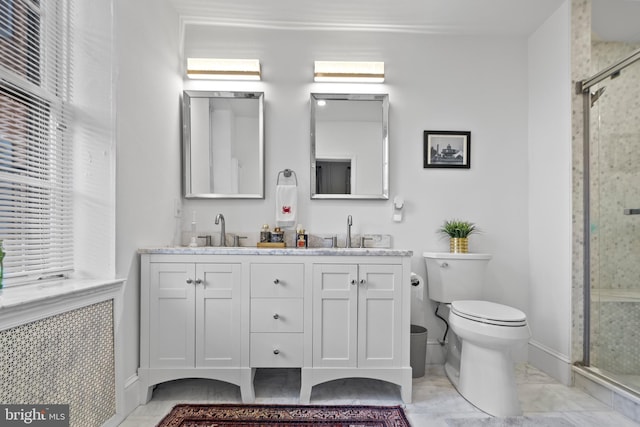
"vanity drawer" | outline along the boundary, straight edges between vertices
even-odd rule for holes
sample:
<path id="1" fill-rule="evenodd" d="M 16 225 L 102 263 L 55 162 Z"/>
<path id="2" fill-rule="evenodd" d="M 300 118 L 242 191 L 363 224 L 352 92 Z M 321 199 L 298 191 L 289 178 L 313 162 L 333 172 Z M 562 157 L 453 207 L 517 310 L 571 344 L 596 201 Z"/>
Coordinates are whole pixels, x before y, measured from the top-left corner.
<path id="1" fill-rule="evenodd" d="M 303 300 L 298 298 L 295 299 L 291 298 L 276 299 L 272 298 L 251 298 L 251 332 L 303 332 Z"/>
<path id="2" fill-rule="evenodd" d="M 251 333 L 250 363 L 251 367 L 301 367 L 303 364 L 303 333 Z"/>
<path id="3" fill-rule="evenodd" d="M 251 265 L 251 297 L 276 298 L 300 298 L 303 296 L 304 264 L 265 264 L 255 263 Z"/>

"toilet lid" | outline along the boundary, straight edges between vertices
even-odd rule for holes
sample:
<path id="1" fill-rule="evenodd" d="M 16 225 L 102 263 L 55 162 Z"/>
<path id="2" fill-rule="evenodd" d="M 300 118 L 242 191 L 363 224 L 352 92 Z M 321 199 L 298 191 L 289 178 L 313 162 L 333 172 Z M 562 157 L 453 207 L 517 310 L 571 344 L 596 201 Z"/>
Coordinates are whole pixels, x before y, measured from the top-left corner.
<path id="1" fill-rule="evenodd" d="M 486 301 L 469 300 L 455 301 L 451 303 L 451 312 L 467 319 L 479 322 L 503 326 L 522 326 L 526 325 L 526 315 L 521 311 L 515 308 L 504 305 Z"/>

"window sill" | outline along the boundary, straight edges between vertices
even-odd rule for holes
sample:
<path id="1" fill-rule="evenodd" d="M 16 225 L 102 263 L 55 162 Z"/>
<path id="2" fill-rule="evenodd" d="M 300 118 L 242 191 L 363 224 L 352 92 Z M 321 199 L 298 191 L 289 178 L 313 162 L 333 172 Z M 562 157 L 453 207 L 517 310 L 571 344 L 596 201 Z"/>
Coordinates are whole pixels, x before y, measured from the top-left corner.
<path id="1" fill-rule="evenodd" d="M 0 290 L 0 329 L 4 329 L 30 321 L 40 317 L 45 313 L 51 314 L 71 310 L 82 306 L 112 298 L 118 298 L 124 279 L 66 279 L 51 282 L 41 283 L 5 288 Z"/>

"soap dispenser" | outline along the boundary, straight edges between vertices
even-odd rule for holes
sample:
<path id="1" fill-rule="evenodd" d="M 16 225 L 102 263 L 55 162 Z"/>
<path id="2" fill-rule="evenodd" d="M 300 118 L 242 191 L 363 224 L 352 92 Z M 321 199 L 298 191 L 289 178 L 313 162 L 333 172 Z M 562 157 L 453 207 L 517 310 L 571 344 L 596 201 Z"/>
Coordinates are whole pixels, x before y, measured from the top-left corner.
<path id="1" fill-rule="evenodd" d="M 296 233 L 297 239 L 296 246 L 299 248 L 307 248 L 308 246 L 308 236 L 305 232 L 305 231 L 302 227 L 302 225 L 298 225 Z"/>
<path id="2" fill-rule="evenodd" d="M 192 219 L 190 231 L 191 235 L 189 246 L 190 247 L 196 247 L 198 246 L 197 242 L 196 223 L 196 214 L 195 209 L 192 214 Z"/>
<path id="3" fill-rule="evenodd" d="M 260 232 L 260 242 L 262 243 L 266 243 L 271 241 L 271 232 L 268 224 L 264 224 Z"/>

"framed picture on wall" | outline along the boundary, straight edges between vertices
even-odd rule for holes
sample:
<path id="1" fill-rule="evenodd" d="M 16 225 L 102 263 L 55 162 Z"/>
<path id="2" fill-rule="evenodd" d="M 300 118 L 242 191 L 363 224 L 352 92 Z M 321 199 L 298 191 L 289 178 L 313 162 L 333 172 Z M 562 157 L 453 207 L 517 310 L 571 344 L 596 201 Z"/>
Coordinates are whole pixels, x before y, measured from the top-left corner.
<path id="1" fill-rule="evenodd" d="M 471 132 L 465 131 L 428 131 L 424 130 L 423 168 L 470 168 L 470 156 Z"/>

